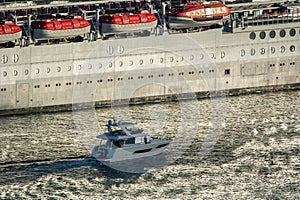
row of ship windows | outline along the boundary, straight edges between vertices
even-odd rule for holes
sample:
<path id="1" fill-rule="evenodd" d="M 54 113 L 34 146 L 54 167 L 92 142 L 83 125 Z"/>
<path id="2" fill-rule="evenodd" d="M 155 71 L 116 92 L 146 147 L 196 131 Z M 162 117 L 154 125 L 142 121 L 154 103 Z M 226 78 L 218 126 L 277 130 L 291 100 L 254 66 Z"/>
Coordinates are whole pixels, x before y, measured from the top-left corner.
<path id="1" fill-rule="evenodd" d="M 279 36 L 282 38 L 284 38 L 286 35 L 286 31 L 285 29 L 281 29 L 279 32 Z M 265 31 L 261 31 L 259 34 L 259 38 L 261 39 L 265 39 L 267 34 L 266 33 Z M 296 30 L 293 28 L 289 30 L 289 34 L 292 38 L 293 37 L 296 35 Z M 257 37 L 255 32 L 251 32 L 249 36 L 249 37 L 251 40 L 255 40 Z M 269 33 L 269 37 L 271 38 L 275 38 L 276 36 L 276 31 L 272 30 Z"/>
<path id="2" fill-rule="evenodd" d="M 274 47 L 270 47 L 269 51 L 272 55 L 273 54 L 276 52 L 276 48 Z M 295 45 L 291 45 L 289 49 L 291 53 L 292 52 L 295 52 L 296 48 Z M 285 46 L 281 46 L 280 48 L 279 46 L 279 52 L 284 53 L 286 50 Z M 261 48 L 260 51 L 259 51 L 261 55 L 264 55 L 266 53 L 266 49 L 265 48 Z M 252 48 L 250 51 L 250 55 L 253 56 L 256 54 L 256 50 Z M 241 48 L 240 55 L 241 56 L 245 56 L 246 54 L 246 50 L 242 49 Z"/>
<path id="3" fill-rule="evenodd" d="M 230 69 L 226 69 L 225 71 L 225 75 L 229 75 L 230 73 Z M 76 84 L 79 85 L 83 84 L 83 82 L 81 81 L 77 81 Z M 34 85 L 34 89 L 35 88 L 37 89 L 41 87 L 40 85 Z M 103 81 L 104 80 L 101 79 L 97 80 L 97 83 L 102 83 Z M 56 83 L 55 86 L 58 87 L 63 85 L 60 83 Z M 51 84 L 45 84 L 45 86 L 46 88 L 51 87 Z M 67 82 L 66 84 L 67 86 L 71 86 L 72 84 L 71 82 Z M 144 76 L 139 76 L 136 78 L 140 79 L 144 79 Z M 148 75 L 148 78 L 154 78 L 154 75 Z M 107 79 L 107 82 L 113 82 L 113 79 Z M 90 80 L 85 83 L 90 84 L 94 82 Z M 128 77 L 128 80 L 132 80 L 135 78 L 133 77 Z M 192 71 L 188 73 L 191 75 L 196 73 L 193 72 L 195 71 Z M 174 73 L 169 73 L 168 76 L 174 76 Z M 159 74 L 158 77 L 164 77 L 164 74 Z M 119 81 L 123 80 L 122 76 L 117 79 Z M 182 72 L 180 72 L 179 75 L 184 75 L 184 73 Z M 199 73 L 204 73 L 203 69 L 202 71 L 199 71 Z M 209 72 L 214 72 L 214 70 L 209 70 Z"/>
<path id="4" fill-rule="evenodd" d="M 290 62 L 289 64 L 290 66 L 294 66 L 297 64 L 294 62 Z M 275 67 L 275 65 L 276 64 L 272 63 L 268 65 L 271 67 Z M 280 67 L 285 66 L 285 63 L 279 63 L 279 65 Z"/>

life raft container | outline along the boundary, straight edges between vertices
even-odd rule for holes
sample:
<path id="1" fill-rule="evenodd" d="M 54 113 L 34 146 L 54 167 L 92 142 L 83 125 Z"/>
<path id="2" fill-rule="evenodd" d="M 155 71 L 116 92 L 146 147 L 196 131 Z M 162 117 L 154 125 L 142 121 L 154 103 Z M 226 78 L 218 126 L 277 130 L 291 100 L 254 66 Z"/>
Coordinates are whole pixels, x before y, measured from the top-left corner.
<path id="1" fill-rule="evenodd" d="M 113 33 L 128 32 L 144 30 L 148 30 L 156 27 L 157 23 L 157 19 L 154 14 L 149 13 L 148 11 L 142 11 L 141 13 L 135 14 L 132 13 L 128 14 L 123 13 L 117 14 L 106 14 L 102 16 L 100 16 L 101 27 L 102 33 Z"/>
<path id="2" fill-rule="evenodd" d="M 31 27 L 33 31 L 33 38 L 36 39 L 44 39 L 63 38 L 74 37 L 86 34 L 90 32 L 90 23 L 86 20 L 78 16 L 74 16 L 72 17 L 59 19 L 55 18 L 48 19 L 36 20 L 31 23 Z"/>
<path id="3" fill-rule="evenodd" d="M 13 21 L 0 21 L 0 43 L 4 43 L 16 40 L 21 38 L 22 36 L 22 31 L 21 27 L 20 27 L 12 22 Z"/>

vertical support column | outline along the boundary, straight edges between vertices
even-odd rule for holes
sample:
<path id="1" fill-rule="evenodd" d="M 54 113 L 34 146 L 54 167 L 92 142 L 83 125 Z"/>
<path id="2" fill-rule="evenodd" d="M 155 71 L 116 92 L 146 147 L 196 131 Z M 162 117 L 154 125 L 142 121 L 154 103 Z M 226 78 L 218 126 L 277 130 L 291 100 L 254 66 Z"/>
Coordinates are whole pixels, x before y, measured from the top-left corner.
<path id="1" fill-rule="evenodd" d="M 100 36 L 100 24 L 99 20 L 100 16 L 100 9 L 97 9 L 96 12 L 96 34 L 98 39 Z"/>

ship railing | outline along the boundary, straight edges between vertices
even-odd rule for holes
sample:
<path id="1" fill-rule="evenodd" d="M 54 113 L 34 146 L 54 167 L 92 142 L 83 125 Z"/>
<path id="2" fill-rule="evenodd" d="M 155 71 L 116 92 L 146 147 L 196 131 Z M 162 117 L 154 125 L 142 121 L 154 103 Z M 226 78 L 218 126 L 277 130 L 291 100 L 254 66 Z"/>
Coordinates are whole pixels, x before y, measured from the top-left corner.
<path id="1" fill-rule="evenodd" d="M 249 26 L 257 26 L 268 25 L 281 24 L 299 22 L 300 20 L 300 13 L 290 13 L 292 14 L 273 15 L 265 15 L 267 16 L 262 15 L 254 17 L 243 17 L 237 21 L 237 27 L 245 28 Z"/>

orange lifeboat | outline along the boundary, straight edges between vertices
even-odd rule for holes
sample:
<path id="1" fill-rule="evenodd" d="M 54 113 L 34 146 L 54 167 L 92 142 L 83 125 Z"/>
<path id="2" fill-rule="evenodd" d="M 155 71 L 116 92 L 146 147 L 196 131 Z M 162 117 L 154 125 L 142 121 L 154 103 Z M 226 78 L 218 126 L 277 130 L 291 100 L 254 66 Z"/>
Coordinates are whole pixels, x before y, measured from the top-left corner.
<path id="1" fill-rule="evenodd" d="M 36 39 L 46 39 L 63 38 L 74 37 L 86 34 L 90 32 L 90 23 L 86 20 L 78 16 L 70 16 L 67 18 L 58 19 L 56 18 L 48 19 L 36 20 L 31 23 L 31 27 L 33 31 L 33 38 Z"/>
<path id="2" fill-rule="evenodd" d="M 100 17 L 101 27 L 102 33 L 113 33 L 128 32 L 144 30 L 148 30 L 156 27 L 157 23 L 157 19 L 154 14 L 152 14 L 147 11 L 142 11 L 141 13 L 135 14 L 127 14 L 123 13 L 117 14 L 107 14 Z"/>
<path id="3" fill-rule="evenodd" d="M 223 21 L 225 17 L 229 17 L 230 14 L 230 10 L 227 6 L 220 2 L 191 2 L 175 7 L 171 10 L 168 16 L 169 18 L 169 23 L 175 25 L 183 26 L 198 25 L 208 25 L 217 24 Z"/>
<path id="4" fill-rule="evenodd" d="M 0 43 L 4 43 L 16 40 L 21 38 L 22 36 L 22 30 L 19 26 L 15 24 L 11 21 L 0 21 Z"/>

